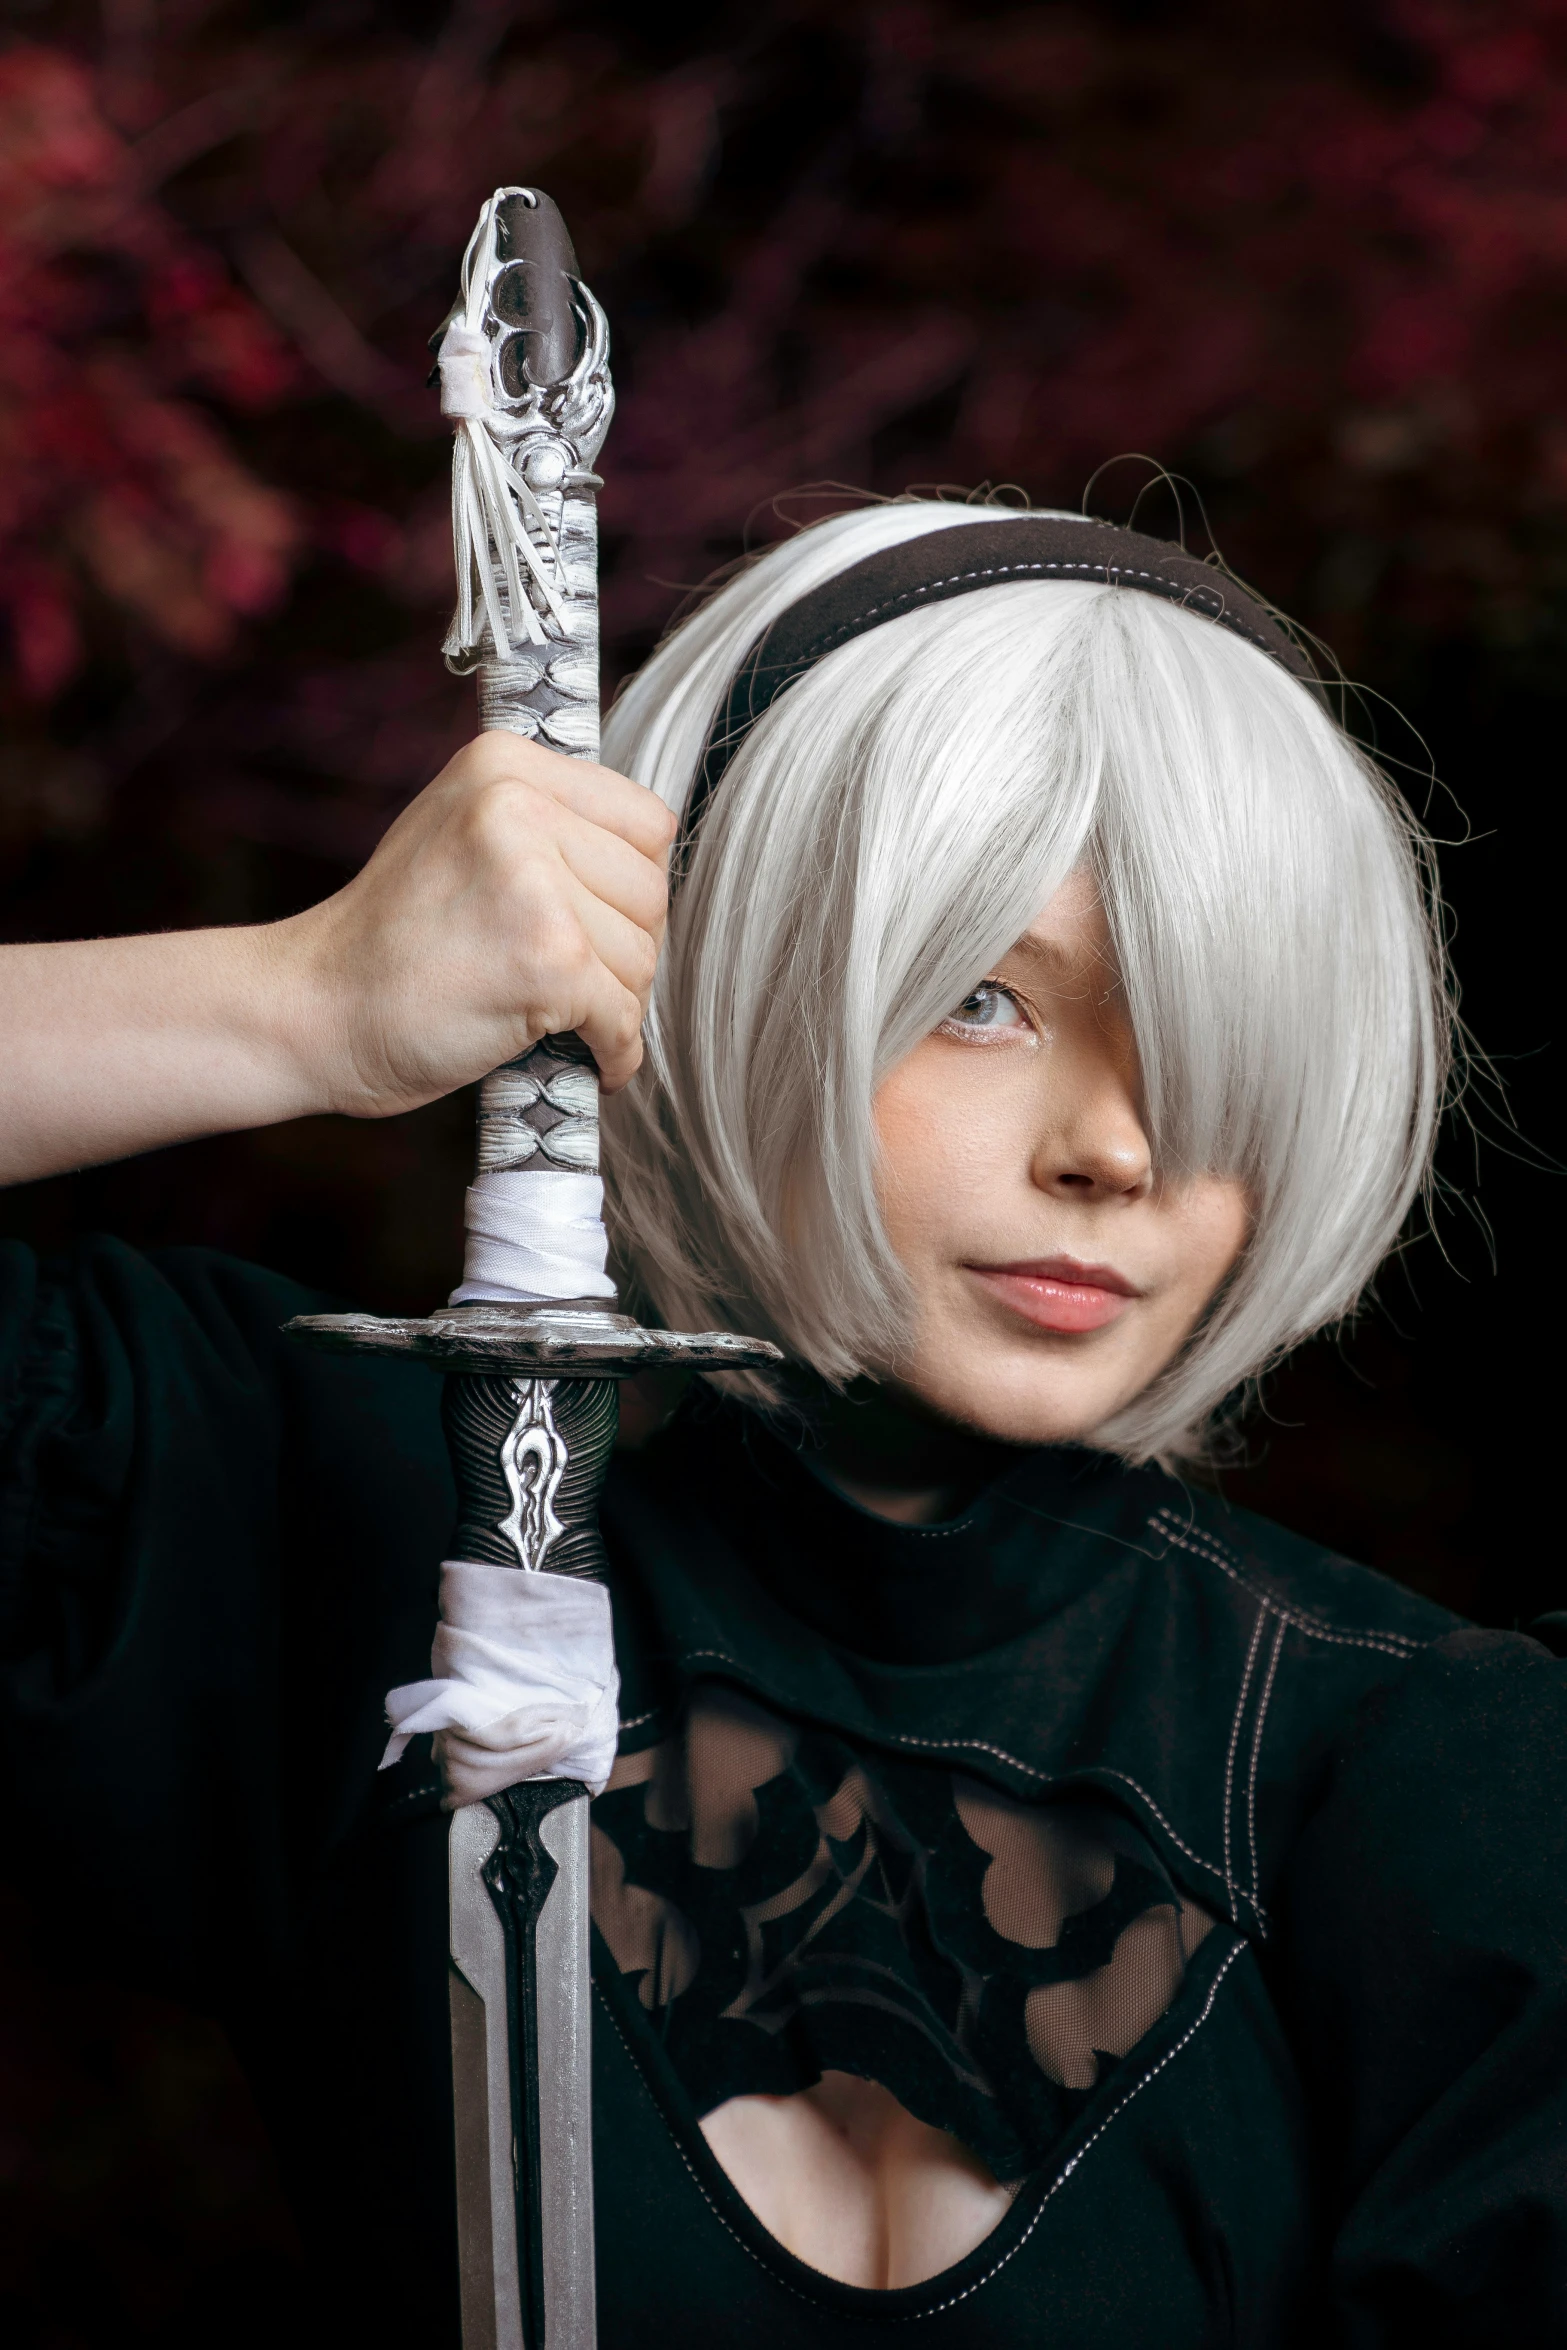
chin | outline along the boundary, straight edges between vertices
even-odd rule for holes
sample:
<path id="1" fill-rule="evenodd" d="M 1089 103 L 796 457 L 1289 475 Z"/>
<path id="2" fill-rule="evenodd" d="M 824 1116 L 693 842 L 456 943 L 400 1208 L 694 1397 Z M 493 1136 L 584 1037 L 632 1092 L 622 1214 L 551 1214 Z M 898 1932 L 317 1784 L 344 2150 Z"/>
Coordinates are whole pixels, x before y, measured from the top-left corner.
<path id="1" fill-rule="evenodd" d="M 953 1423 L 998 1442 L 1024 1447 L 1092 1441 L 1093 1434 L 1136 1392 L 1106 1364 L 1035 1350 L 998 1349 L 992 1344 L 985 1347 L 933 1346 L 922 1350 L 905 1383 L 928 1410 Z"/>

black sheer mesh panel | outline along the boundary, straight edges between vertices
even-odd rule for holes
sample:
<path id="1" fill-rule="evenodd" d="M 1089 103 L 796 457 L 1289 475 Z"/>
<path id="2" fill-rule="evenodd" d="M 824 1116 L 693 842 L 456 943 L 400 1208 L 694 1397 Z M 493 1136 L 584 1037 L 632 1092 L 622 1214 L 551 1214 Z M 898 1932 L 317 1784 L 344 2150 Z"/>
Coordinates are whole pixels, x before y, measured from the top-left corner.
<path id="1" fill-rule="evenodd" d="M 738 1693 L 699 1690 L 680 1735 L 620 1761 L 593 1809 L 593 1916 L 701 2114 L 740 2094 L 792 2094 L 834 2069 L 878 2081 L 918 2118 L 958 2136 L 1003 2181 L 1039 2165 L 1093 2091 L 1171 2005 L 1191 1954 L 1215 1920 L 1177 1891 L 1146 1839 L 1109 1803 L 1089 1798 L 1024 1805 L 934 1763 L 860 1755 L 838 1736 L 789 1725 Z"/>

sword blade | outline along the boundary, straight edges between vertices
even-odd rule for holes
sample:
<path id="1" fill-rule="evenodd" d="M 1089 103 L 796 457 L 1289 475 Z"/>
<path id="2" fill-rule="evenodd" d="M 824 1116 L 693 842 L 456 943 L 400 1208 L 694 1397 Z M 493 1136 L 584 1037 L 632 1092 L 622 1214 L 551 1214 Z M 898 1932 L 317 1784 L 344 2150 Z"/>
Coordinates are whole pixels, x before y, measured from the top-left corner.
<path id="1" fill-rule="evenodd" d="M 537 2060 L 535 2075 L 540 2143 L 549 2152 L 537 2175 L 538 2267 L 547 2350 L 595 2350 L 596 2326 L 590 2025 L 589 1806 L 584 1788 L 573 1787 L 574 1800 L 558 1803 L 540 1823 L 539 1837 L 559 1869 L 536 1922 L 534 1945 L 534 2008 Z"/>
<path id="2" fill-rule="evenodd" d="M 592 2183 L 587 1800 L 575 1781 L 528 1782 L 492 1802 L 456 1812 L 450 1830 L 451 2010 L 463 2350 L 593 2350 L 596 2334 Z"/>
<path id="3" fill-rule="evenodd" d="M 500 1822 L 486 1805 L 473 1805 L 455 1812 L 449 1830 L 449 1993 L 453 2072 L 461 2322 L 463 2350 L 528 2350 L 523 2331 L 513 2158 L 510 2010 L 506 1934 L 483 1875 L 500 1839 Z"/>

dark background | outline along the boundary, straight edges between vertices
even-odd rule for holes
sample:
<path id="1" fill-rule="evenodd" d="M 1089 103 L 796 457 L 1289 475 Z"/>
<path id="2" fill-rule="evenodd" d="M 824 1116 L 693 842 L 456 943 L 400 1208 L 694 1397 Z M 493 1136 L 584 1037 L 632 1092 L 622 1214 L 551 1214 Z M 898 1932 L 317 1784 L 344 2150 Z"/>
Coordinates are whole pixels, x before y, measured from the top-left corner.
<path id="1" fill-rule="evenodd" d="M 1035 503 L 1090 507 L 1223 555 L 1330 644 L 1361 691 L 1356 710 L 1439 837 L 1465 1015 L 1489 1061 L 1449 1125 L 1435 1236 L 1417 1237 L 1351 1335 L 1318 1342 L 1275 1378 L 1231 1493 L 1493 1624 L 1567 1605 L 1567 1577 L 1543 1494 L 1555 1470 L 1563 1274 L 1557 894 L 1567 620 L 1567 7 L 1562 0 L 1361 0 L 1288 12 L 1247 5 L 1001 6 L 966 0 L 778 0 L 702 8 L 579 0 L 304 0 L 293 8 L 214 0 L 8 1 L 0 57 L 0 937 L 38 938 L 279 916 L 334 888 L 471 727 L 471 695 L 438 661 L 449 583 L 446 437 L 422 378 L 476 206 L 497 182 L 538 180 L 559 200 L 613 328 L 621 411 L 604 463 L 606 686 L 637 664 L 690 584 L 852 488 L 1013 483 Z M 19 2345 L 244 2343 L 289 2320 L 290 2244 L 261 2136 L 219 2036 L 198 2018 L 91 1983 L 63 1987 L 16 1909 L 0 1961 L 0 2331 Z M 427 1306 L 456 1265 L 469 1110 L 461 1099 L 387 1126 L 321 1121 L 190 1147 L 0 1196 L 0 1231 L 52 1246 L 99 1226 L 144 1244 L 195 1239 L 268 1261 L 383 1309 Z"/>

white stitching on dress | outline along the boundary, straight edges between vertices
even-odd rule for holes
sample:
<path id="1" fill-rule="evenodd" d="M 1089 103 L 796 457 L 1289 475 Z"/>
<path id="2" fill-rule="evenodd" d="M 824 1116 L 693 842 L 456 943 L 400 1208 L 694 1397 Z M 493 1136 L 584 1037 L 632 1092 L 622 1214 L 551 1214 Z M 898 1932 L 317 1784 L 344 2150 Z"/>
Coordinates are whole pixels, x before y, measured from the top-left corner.
<path id="1" fill-rule="evenodd" d="M 1215 1539 L 1192 1527 L 1178 1529 L 1170 1512 L 1162 1509 L 1149 1519 L 1150 1528 L 1160 1530 L 1165 1538 L 1206 1563 L 1217 1567 L 1267 1609 L 1307 1635 L 1332 1644 L 1362 1647 L 1405 1660 L 1426 1645 L 1416 1637 L 1390 1631 L 1360 1634 L 1336 1631 L 1254 1583 Z"/>
<path id="2" fill-rule="evenodd" d="M 1256 1793 L 1259 1761 L 1265 1720 L 1288 1627 L 1282 1617 L 1277 1624 L 1253 1735 L 1248 1780 L 1247 1807 L 1247 1825 L 1253 1892 L 1253 1906 L 1257 1908 L 1260 1922 L 1260 1874 L 1256 1828 Z M 1260 1924 L 1260 1931 L 1266 1936 L 1266 1926 Z"/>
<path id="3" fill-rule="evenodd" d="M 962 1749 L 983 1752 L 1046 1786 L 1057 1784 L 1059 1775 L 1045 1771 L 986 1741 L 968 1738 L 929 1739 L 886 1730 L 867 1734 L 886 1743 L 948 1752 Z M 1187 1844 L 1146 1789 L 1128 1773 L 1107 1765 L 1094 1765 L 1102 1775 L 1119 1779 L 1135 1791 L 1175 1846 L 1191 1861 L 1221 1884 L 1226 1883 L 1223 1869 L 1208 1861 Z M 728 1666 L 744 1680 L 746 1670 L 728 1653 L 714 1648 L 683 1652 L 678 1660 L 682 1665 L 709 1658 Z M 1264 1918 L 1260 1907 L 1245 1896 L 1257 1913 L 1259 1925 Z"/>
<path id="4" fill-rule="evenodd" d="M 795 2297 L 817 2306 L 812 2297 L 781 2274 L 765 2256 L 736 2230 L 709 2193 L 657 2098 L 653 2097 L 654 2105 L 679 2158 L 711 2212 L 744 2253 Z M 638 2077 L 648 2086 L 645 2075 L 610 2003 L 600 1988 L 595 1986 L 600 2002 Z"/>
<path id="5" fill-rule="evenodd" d="M 886 2322 L 916 2322 L 956 2306 L 982 2287 L 1022 2250 L 1056 2193 L 1129 2104 L 1180 2054 L 1207 2020 L 1229 1968 L 1249 1946 L 1240 1939 L 1219 1967 L 1201 2010 L 1178 2041 L 1127 2092 L 1063 2168 L 1044 2195 L 1031 2221 L 1013 2246 L 985 2275 L 944 2303 L 905 2315 L 890 2313 Z"/>
<path id="6" fill-rule="evenodd" d="M 871 2323 L 917 2323 L 956 2307 L 982 2288 L 1023 2249 L 1041 2220 L 1050 2201 L 1134 2099 L 1173 2062 L 1207 2021 L 1227 1973 L 1248 1946 L 1241 1938 L 1221 1963 L 1198 2015 L 1164 2056 L 1135 2082 L 1066 2163 L 1046 2191 L 1027 2226 L 1004 2255 L 962 2291 L 925 2309 L 905 2312 L 866 2310 L 851 2314 Z M 786 2278 L 765 2254 L 740 2235 L 709 2194 L 656 2097 L 653 2102 L 680 2159 L 709 2209 L 746 2255 L 793 2296 L 821 2309 L 823 2303 Z M 602 1989 L 597 1995 L 632 2065 L 646 2086 L 646 2077 Z"/>
<path id="7" fill-rule="evenodd" d="M 1231 1727 L 1224 1774 L 1223 1821 L 1224 1876 L 1232 1923 L 1239 1924 L 1237 1895 L 1232 1866 L 1232 1820 L 1234 1771 L 1242 1723 L 1261 1637 L 1269 1612 L 1264 1605 L 1259 1604 Z"/>
<path id="8" fill-rule="evenodd" d="M 1129 1774 L 1109 1766 L 1093 1766 L 1102 1771 L 1104 1775 L 1120 1779 L 1134 1790 L 1153 1814 L 1171 1840 L 1188 1859 L 1214 1877 L 1216 1881 L 1223 1882 L 1222 1872 L 1187 1845 L 1148 1792 Z M 1259 1926 L 1263 1925 L 1263 1913 L 1259 1904 L 1251 1903 L 1256 1910 Z"/>
<path id="9" fill-rule="evenodd" d="M 1309 1634 L 1341 1643 L 1362 1644 L 1380 1643 L 1416 1653 L 1428 1644 L 1422 1638 L 1383 1628 L 1373 1633 L 1353 1634 L 1337 1630 L 1329 1621 L 1301 1603 L 1286 1601 L 1270 1589 L 1254 1583 L 1234 1553 L 1209 1531 L 1190 1521 L 1181 1526 L 1168 1506 L 1157 1513 L 1170 1536 L 1199 1551 L 1272 1609 Z"/>

